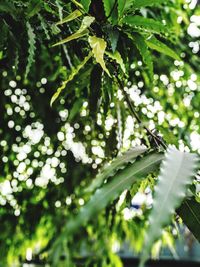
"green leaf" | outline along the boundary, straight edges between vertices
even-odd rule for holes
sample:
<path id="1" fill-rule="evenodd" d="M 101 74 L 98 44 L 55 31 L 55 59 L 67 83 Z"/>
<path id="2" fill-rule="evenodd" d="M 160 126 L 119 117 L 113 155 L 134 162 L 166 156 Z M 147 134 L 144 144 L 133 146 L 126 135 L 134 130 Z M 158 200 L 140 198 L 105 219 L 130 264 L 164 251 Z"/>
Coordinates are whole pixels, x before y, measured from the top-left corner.
<path id="1" fill-rule="evenodd" d="M 106 67 L 104 60 L 104 55 L 107 44 L 105 40 L 101 38 L 99 38 L 95 36 L 89 36 L 88 41 L 92 49 L 93 54 L 97 62 L 98 63 L 99 63 L 105 72 L 110 76 L 110 74 L 107 68 Z"/>
<path id="2" fill-rule="evenodd" d="M 35 55 L 36 45 L 35 47 L 36 41 L 36 37 L 33 29 L 29 22 L 27 21 L 26 25 L 27 29 L 28 41 L 29 45 L 28 54 L 28 62 L 26 68 L 25 75 L 25 79 L 26 79 L 30 71 L 30 69 L 35 60 Z"/>
<path id="3" fill-rule="evenodd" d="M 0 0 L 0 12 L 2 12 L 9 13 L 15 20 L 17 17 L 17 11 L 13 3 L 8 1 L 2 0 Z"/>
<path id="4" fill-rule="evenodd" d="M 92 53 L 88 53 L 90 54 L 86 57 L 85 58 L 77 68 L 72 71 L 72 72 L 66 81 L 63 82 L 61 86 L 57 89 L 56 93 L 52 96 L 50 103 L 51 107 L 54 102 L 59 96 L 61 92 L 65 89 L 66 85 L 71 81 L 72 81 L 76 74 L 77 75 L 79 73 L 80 69 L 84 67 L 84 66 L 92 56 Z"/>
<path id="5" fill-rule="evenodd" d="M 80 2 L 81 4 L 87 13 L 89 11 L 90 3 L 91 5 L 91 0 L 81 0 Z"/>
<path id="6" fill-rule="evenodd" d="M 93 191 L 101 186 L 105 180 L 111 176 L 114 176 L 119 169 L 123 169 L 129 162 L 133 163 L 138 156 L 144 153 L 147 149 L 145 146 L 138 146 L 138 147 L 131 149 L 126 152 L 122 155 L 114 159 L 111 163 L 106 165 L 99 173 L 89 186 L 89 187 L 85 189 L 85 192 L 93 192 Z"/>
<path id="7" fill-rule="evenodd" d="M 170 1 L 166 0 L 168 1 L 158 0 L 141 0 L 143 1 L 139 0 L 134 0 L 132 1 L 133 3 L 132 7 L 135 9 L 138 9 L 143 8 L 149 6 L 160 5 L 164 3 L 167 4 L 165 3 Z"/>
<path id="8" fill-rule="evenodd" d="M 85 16 L 87 17 L 84 17 L 80 28 L 77 32 L 64 39 L 57 43 L 52 46 L 52 47 L 63 44 L 72 40 L 77 39 L 84 36 L 84 35 L 88 34 L 88 32 L 87 28 L 91 26 L 90 25 L 94 22 L 95 18 L 90 16 Z"/>
<path id="9" fill-rule="evenodd" d="M 130 8 L 133 4 L 134 1 L 132 0 L 118 0 L 118 12 L 119 18 L 123 16 L 124 12 Z"/>
<path id="10" fill-rule="evenodd" d="M 164 54 L 171 57 L 176 60 L 180 60 L 180 57 L 170 48 L 166 45 L 160 41 L 154 36 L 150 36 L 152 37 L 146 39 L 145 41 L 148 46 L 152 49 Z"/>
<path id="11" fill-rule="evenodd" d="M 150 214 L 149 221 L 149 226 L 146 235 L 145 243 L 141 258 L 141 262 L 140 266 L 144 266 L 144 262 L 148 259 L 153 243 L 160 237 L 162 232 L 162 228 L 167 225 L 170 221 L 171 217 L 174 213 L 176 208 L 180 205 L 186 194 L 187 187 L 191 182 L 192 175 L 194 176 L 197 165 L 197 158 L 195 154 L 181 152 L 176 149 L 170 145 L 165 154 L 165 159 L 164 159 L 161 167 L 161 171 L 158 179 L 158 183 L 155 189 L 155 196 L 152 210 Z"/>
<path id="12" fill-rule="evenodd" d="M 126 24 L 133 28 L 137 29 L 142 30 L 145 32 L 148 32 L 158 34 L 162 34 L 167 35 L 169 32 L 166 26 L 160 22 L 153 19 L 143 17 L 141 16 L 136 15 L 132 16 L 125 16 L 122 21 Z"/>
<path id="13" fill-rule="evenodd" d="M 119 38 L 119 33 L 118 31 L 113 29 L 109 29 L 108 34 L 108 35 L 110 42 L 113 54 L 116 50 Z"/>
<path id="14" fill-rule="evenodd" d="M 109 21 L 113 22 L 113 24 L 116 24 L 118 16 L 117 4 L 117 0 L 103 0 L 104 7 L 105 13 Z"/>
<path id="15" fill-rule="evenodd" d="M 142 57 L 143 61 L 147 66 L 149 71 L 149 76 L 152 81 L 153 79 L 153 63 L 151 53 L 150 53 L 147 45 L 143 36 L 140 35 L 135 33 L 134 35 L 128 35 L 134 42 L 134 43 L 139 51 Z"/>
<path id="16" fill-rule="evenodd" d="M 118 172 L 112 179 L 111 181 L 104 185 L 101 189 L 97 190 L 86 205 L 82 208 L 77 216 L 69 221 L 66 225 L 64 231 L 63 236 L 66 234 L 70 234 L 76 231 L 80 226 L 84 224 L 89 220 L 95 215 L 95 216 L 103 209 L 112 201 L 118 197 L 119 197 L 121 193 L 125 190 L 130 188 L 136 181 L 141 179 L 145 177 L 150 173 L 156 170 L 162 159 L 164 155 L 155 153 L 144 157 L 140 159 L 131 165 Z"/>
<path id="17" fill-rule="evenodd" d="M 70 110 L 69 116 L 68 119 L 69 122 L 73 121 L 74 117 L 78 114 L 79 111 L 80 113 L 80 110 L 83 104 L 83 100 L 84 99 L 80 98 L 78 99 L 77 99 Z"/>
<path id="18" fill-rule="evenodd" d="M 62 20 L 56 23 L 56 25 L 61 25 L 67 22 L 69 22 L 81 16 L 82 14 L 78 9 L 74 11 Z"/>
<path id="19" fill-rule="evenodd" d="M 122 58 L 120 53 L 117 51 L 113 52 L 115 53 L 105 52 L 106 54 L 107 55 L 112 59 L 116 61 L 120 66 L 123 72 L 126 73 L 126 69 Z"/>
<path id="20" fill-rule="evenodd" d="M 191 198 L 193 199 L 186 199 L 178 209 L 177 212 L 182 219 L 184 223 L 189 229 L 199 242 L 200 242 L 200 203 L 195 200 L 195 198 Z"/>
<path id="21" fill-rule="evenodd" d="M 28 6 L 27 10 L 26 14 L 27 12 L 27 17 L 30 18 L 37 14 L 41 9 L 42 8 L 42 4 L 43 4 L 41 0 L 30 0 Z"/>

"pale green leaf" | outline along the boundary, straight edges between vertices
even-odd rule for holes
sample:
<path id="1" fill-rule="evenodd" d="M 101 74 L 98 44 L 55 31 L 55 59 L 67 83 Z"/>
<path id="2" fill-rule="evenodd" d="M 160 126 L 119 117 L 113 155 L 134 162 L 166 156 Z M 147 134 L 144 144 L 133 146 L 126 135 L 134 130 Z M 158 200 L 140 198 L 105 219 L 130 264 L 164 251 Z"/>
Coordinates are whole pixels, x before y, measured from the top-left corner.
<path id="1" fill-rule="evenodd" d="M 125 11 L 129 9 L 132 5 L 134 1 L 132 0 L 118 0 L 118 13 L 119 17 L 122 17 Z"/>
<path id="2" fill-rule="evenodd" d="M 90 25 L 94 22 L 95 18 L 90 16 L 87 16 L 83 18 L 81 26 L 79 30 L 75 33 L 62 40 L 52 46 L 55 46 L 60 45 L 73 40 L 76 39 L 77 39 L 86 35 L 87 33 L 88 35 L 88 30 L 87 30 Z"/>
<path id="3" fill-rule="evenodd" d="M 85 189 L 85 192 L 91 192 L 98 188 L 102 185 L 105 180 L 111 176 L 115 176 L 113 175 L 120 169 L 124 168 L 127 164 L 131 162 L 133 163 L 137 157 L 146 151 L 148 149 L 144 146 L 140 146 L 135 148 L 134 148 L 127 151 L 127 152 L 120 156 L 116 158 L 109 164 L 108 164 L 102 169 L 89 186 L 89 187 Z"/>
<path id="4" fill-rule="evenodd" d="M 145 41 L 148 46 L 152 49 L 169 56 L 176 60 L 180 60 L 180 58 L 176 53 L 176 52 L 160 41 L 154 36 L 150 36 L 152 37 L 146 39 Z"/>
<path id="5" fill-rule="evenodd" d="M 165 1 L 161 0 L 141 0 L 143 1 L 139 0 L 132 0 L 132 4 L 133 2 L 132 6 L 134 9 L 138 9 L 143 8 L 149 6 L 153 6 L 160 5 L 164 3 L 167 4 L 165 3 L 170 1 L 168 0 Z"/>
<path id="6" fill-rule="evenodd" d="M 62 18 L 64 19 L 56 23 L 56 25 L 61 25 L 67 22 L 69 22 L 81 16 L 82 14 L 78 9 L 74 11 L 67 16 L 68 17 Z"/>
<path id="7" fill-rule="evenodd" d="M 144 157 L 135 162 L 129 166 L 120 171 L 113 177 L 111 181 L 106 184 L 100 189 L 97 190 L 86 205 L 82 207 L 82 208 L 77 216 L 69 221 L 65 226 L 63 235 L 75 232 L 79 227 L 95 216 L 103 209 L 112 201 L 118 197 L 119 197 L 121 193 L 125 190 L 130 188 L 135 182 L 144 178 L 150 173 L 156 170 L 161 161 L 163 157 L 163 154 L 159 154 L 155 153 Z"/>
<path id="8" fill-rule="evenodd" d="M 28 39 L 29 46 L 28 53 L 28 62 L 26 67 L 25 76 L 26 79 L 30 71 L 30 69 L 35 60 L 35 55 L 36 45 L 35 47 L 36 41 L 36 37 L 33 29 L 29 22 L 27 21 L 26 25 L 27 29 Z"/>
<path id="9" fill-rule="evenodd" d="M 60 94 L 65 88 L 68 83 L 73 80 L 73 79 L 79 72 L 84 66 L 87 62 L 92 56 L 92 53 L 90 53 L 81 63 L 76 69 L 74 69 L 66 81 L 63 82 L 61 86 L 57 89 L 56 93 L 52 96 L 50 103 L 51 107 L 52 105 L 57 98 L 58 98 Z"/>
<path id="10" fill-rule="evenodd" d="M 123 72 L 126 73 L 126 69 L 122 58 L 120 53 L 117 51 L 113 52 L 115 53 L 105 52 L 109 57 L 117 62 L 120 66 Z"/>
<path id="11" fill-rule="evenodd" d="M 105 40 L 101 38 L 99 38 L 95 36 L 89 36 L 88 41 L 92 49 L 93 54 L 97 62 L 98 63 L 99 63 L 105 72 L 110 76 L 110 74 L 107 68 L 106 67 L 104 60 L 104 56 L 105 50 L 107 46 L 107 44 Z"/>
<path id="12" fill-rule="evenodd" d="M 149 226 L 146 234 L 145 243 L 141 258 L 141 262 L 140 266 L 144 266 L 144 262 L 148 259 L 153 243 L 160 237 L 162 232 L 162 228 L 170 222 L 171 216 L 175 213 L 175 209 L 179 206 L 186 195 L 187 188 L 191 181 L 192 176 L 194 176 L 197 165 L 197 158 L 195 154 L 181 152 L 176 149 L 171 145 L 166 151 L 165 158 L 163 162 L 161 167 L 161 171 L 158 179 L 158 183 L 155 189 L 155 194 L 152 211 L 151 210 L 149 221 Z"/>

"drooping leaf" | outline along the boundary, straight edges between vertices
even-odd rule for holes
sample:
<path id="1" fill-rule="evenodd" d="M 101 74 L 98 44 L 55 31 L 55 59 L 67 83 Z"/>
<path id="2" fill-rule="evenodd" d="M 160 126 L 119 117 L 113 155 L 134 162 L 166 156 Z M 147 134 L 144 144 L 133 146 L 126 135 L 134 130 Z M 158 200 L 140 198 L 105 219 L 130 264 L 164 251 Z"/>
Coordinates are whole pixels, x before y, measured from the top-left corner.
<path id="1" fill-rule="evenodd" d="M 42 8 L 42 4 L 43 4 L 41 0 L 33 0 L 29 1 L 29 2 L 27 10 L 27 17 L 30 18 L 37 14 L 41 9 Z"/>
<path id="2" fill-rule="evenodd" d="M 115 52 L 117 47 L 119 36 L 119 32 L 117 30 L 111 29 L 108 31 L 108 35 L 110 42 L 113 54 Z"/>
<path id="3" fill-rule="evenodd" d="M 190 198 L 192 199 L 186 199 L 178 209 L 177 212 L 182 219 L 184 223 L 189 229 L 199 242 L 200 242 L 200 203 L 195 200 L 195 198 Z"/>
<path id="4" fill-rule="evenodd" d="M 66 81 L 63 82 L 61 86 L 57 89 L 56 93 L 52 96 L 50 103 L 51 107 L 52 105 L 57 98 L 58 98 L 60 94 L 65 88 L 68 83 L 73 80 L 74 76 L 78 74 L 81 68 L 85 67 L 84 66 L 92 56 L 92 53 L 88 53 L 90 54 L 86 57 L 85 58 L 77 68 L 72 71 L 72 72 Z"/>
<path id="5" fill-rule="evenodd" d="M 90 25 L 94 22 L 95 19 L 93 18 L 95 17 L 87 16 L 85 17 L 84 17 L 80 28 L 77 32 L 60 41 L 53 45 L 53 47 L 59 45 L 60 45 L 73 40 L 76 39 L 77 39 L 84 36 L 84 35 L 88 34 L 88 32 L 87 28 L 91 26 Z"/>
<path id="6" fill-rule="evenodd" d="M 25 77 L 26 79 L 30 71 L 31 65 L 34 63 L 35 59 L 35 55 L 36 45 L 35 47 L 36 41 L 36 37 L 33 29 L 29 22 L 27 21 L 26 25 L 27 29 L 28 41 L 29 45 L 28 54 L 28 60 L 25 73 Z"/>
<path id="7" fill-rule="evenodd" d="M 102 185 L 105 180 L 111 176 L 114 176 L 119 169 L 123 169 L 129 162 L 133 163 L 138 156 L 144 153 L 147 149 L 145 146 L 138 146 L 138 147 L 128 150 L 127 152 L 120 156 L 116 158 L 109 164 L 108 164 L 102 169 L 89 186 L 89 187 L 85 189 L 85 192 L 91 192 L 98 188 Z"/>
<path id="8" fill-rule="evenodd" d="M 151 54 L 145 41 L 144 37 L 140 35 L 135 33 L 134 35 L 128 35 L 133 41 L 140 53 L 144 63 L 146 64 L 148 68 L 149 74 L 150 79 L 153 80 L 153 63 Z"/>
<path id="9" fill-rule="evenodd" d="M 104 60 L 104 55 L 107 44 L 105 40 L 101 38 L 99 38 L 95 36 L 89 36 L 88 41 L 92 49 L 93 54 L 97 62 L 98 63 L 100 64 L 104 71 L 106 71 L 109 76 L 111 75 L 106 67 Z"/>
<path id="10" fill-rule="evenodd" d="M 73 121 L 74 117 L 77 115 L 81 108 L 83 103 L 83 99 L 82 98 L 78 98 L 80 99 L 77 99 L 70 110 L 70 111 L 68 119 L 69 122 Z"/>
<path id="11" fill-rule="evenodd" d="M 136 181 L 145 177 L 150 173 L 156 170 L 161 161 L 164 155 L 156 153 L 144 157 L 140 159 L 131 165 L 118 172 L 112 179 L 111 181 L 104 185 L 101 189 L 97 190 L 86 205 L 82 207 L 79 213 L 76 217 L 71 219 L 66 225 L 64 229 L 65 234 L 75 232 L 80 226 L 84 224 L 96 214 L 97 214 L 104 208 L 112 201 L 118 197 L 125 189 L 129 189 Z"/>
<path id="12" fill-rule="evenodd" d="M 146 235 L 145 243 L 141 258 L 141 262 L 140 266 L 144 266 L 145 261 L 148 259 L 153 243 L 160 237 L 162 232 L 162 228 L 167 225 L 170 221 L 171 217 L 174 213 L 176 208 L 180 205 L 186 194 L 187 187 L 191 182 L 191 177 L 195 174 L 195 170 L 197 166 L 197 158 L 195 154 L 181 152 L 176 149 L 171 145 L 167 150 L 161 167 L 161 171 L 158 179 L 158 183 L 155 189 L 155 194 L 153 206 L 149 219 L 149 226 Z"/>
<path id="13" fill-rule="evenodd" d="M 176 52 L 160 41 L 154 36 L 150 36 L 152 37 L 146 39 L 145 41 L 149 48 L 153 49 L 159 52 L 167 55 L 171 57 L 176 60 L 180 60 L 180 58 L 176 53 Z"/>
<path id="14" fill-rule="evenodd" d="M 106 53 L 109 57 L 117 62 L 120 66 L 123 72 L 126 73 L 126 69 L 122 58 L 120 53 L 117 51 L 113 52 L 115 53 L 106 52 Z"/>
<path id="15" fill-rule="evenodd" d="M 60 0 L 55 0 L 55 3 L 58 9 L 58 12 L 60 21 L 64 20 L 63 19 L 63 7 L 60 2 Z"/>
<path id="16" fill-rule="evenodd" d="M 43 29 L 47 39 L 50 40 L 50 34 L 49 36 L 48 26 L 46 22 L 40 13 L 38 13 L 38 17 L 40 21 L 42 29 Z"/>
<path id="17" fill-rule="evenodd" d="M 82 14 L 78 9 L 74 11 L 62 20 L 56 23 L 56 25 L 61 25 L 65 23 L 69 22 L 81 16 Z"/>
<path id="18" fill-rule="evenodd" d="M 145 32 L 167 35 L 169 32 L 168 28 L 162 23 L 153 19 L 143 17 L 141 16 L 136 15 L 132 16 L 125 16 L 122 21 L 126 24 L 133 28 L 142 30 Z"/>
<path id="19" fill-rule="evenodd" d="M 81 0 L 80 2 L 81 4 L 87 13 L 89 11 L 90 3 L 91 5 L 91 0 Z"/>

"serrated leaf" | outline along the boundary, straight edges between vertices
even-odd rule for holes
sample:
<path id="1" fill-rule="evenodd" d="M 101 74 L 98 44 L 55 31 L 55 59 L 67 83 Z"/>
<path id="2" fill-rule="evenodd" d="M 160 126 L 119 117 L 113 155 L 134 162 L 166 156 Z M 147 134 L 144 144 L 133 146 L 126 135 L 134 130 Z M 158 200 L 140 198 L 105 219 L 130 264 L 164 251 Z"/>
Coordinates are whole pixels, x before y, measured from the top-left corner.
<path id="1" fill-rule="evenodd" d="M 62 18 L 64 19 L 56 23 L 56 25 L 61 25 L 65 23 L 69 22 L 81 16 L 82 14 L 78 9 L 74 11 L 67 16 L 68 17 Z"/>
<path id="2" fill-rule="evenodd" d="M 132 8 L 133 7 L 134 9 L 138 9 L 143 8 L 149 6 L 160 5 L 164 3 L 167 4 L 165 3 L 170 1 L 166 0 L 168 1 L 158 0 L 141 0 L 143 1 L 139 0 L 135 0 L 131 2 L 133 2 Z"/>
<path id="3" fill-rule="evenodd" d="M 126 69 L 122 58 L 120 53 L 117 51 L 113 52 L 115 53 L 106 52 L 106 53 L 109 57 L 117 62 L 120 66 L 123 72 L 126 73 Z"/>
<path id="4" fill-rule="evenodd" d="M 145 177 L 150 173 L 156 170 L 162 159 L 164 155 L 155 153 L 144 157 L 140 159 L 131 165 L 126 167 L 126 168 L 119 172 L 113 177 L 111 181 L 104 185 L 101 189 L 97 190 L 86 205 L 82 208 L 77 216 L 69 221 L 66 225 L 64 232 L 70 234 L 76 231 L 80 226 L 84 224 L 95 215 L 99 213 L 103 209 L 112 201 L 118 197 L 125 189 L 129 189 L 136 181 Z"/>
<path id="5" fill-rule="evenodd" d="M 134 41 L 134 43 L 136 46 L 142 57 L 143 61 L 147 66 L 149 71 L 149 76 L 152 81 L 153 79 L 153 63 L 151 53 L 150 53 L 147 45 L 145 41 L 144 37 L 138 34 L 130 35 L 131 34 L 127 35 Z"/>
<path id="6" fill-rule="evenodd" d="M 144 262 L 148 259 L 153 243 L 160 237 L 162 232 L 162 228 L 167 225 L 170 221 L 171 217 L 174 213 L 176 208 L 180 205 L 186 194 L 187 187 L 191 182 L 191 177 L 195 174 L 195 170 L 197 166 L 197 158 L 195 154 L 181 152 L 176 149 L 171 145 L 167 150 L 161 167 L 161 171 L 158 179 L 158 183 L 155 189 L 155 194 L 152 211 L 151 211 L 149 219 L 149 226 L 146 234 L 145 243 L 141 258 L 141 262 L 140 266 L 144 266 Z"/>
<path id="7" fill-rule="evenodd" d="M 186 199 L 178 209 L 177 212 L 182 219 L 184 223 L 200 243 L 200 203 L 195 200 L 195 198 L 190 198 L 192 199 Z"/>
<path id="8" fill-rule="evenodd" d="M 25 73 L 25 79 L 26 79 L 30 71 L 30 69 L 32 65 L 35 60 L 35 53 L 36 47 L 35 45 L 36 41 L 36 37 L 33 29 L 29 22 L 27 21 L 26 25 L 27 29 L 28 41 L 29 45 L 28 54 L 28 60 Z"/>
<path id="9" fill-rule="evenodd" d="M 87 13 L 89 11 L 90 3 L 91 5 L 91 0 L 81 0 L 80 2 L 81 4 Z"/>
<path id="10" fill-rule="evenodd" d="M 76 74 L 77 75 L 81 69 L 81 68 L 85 67 L 84 66 L 87 62 L 92 56 L 92 53 L 88 53 L 90 54 L 81 62 L 76 69 L 74 69 L 66 81 L 63 82 L 61 86 L 57 89 L 56 93 L 52 96 L 50 103 L 51 107 L 54 102 L 59 96 L 61 92 L 65 89 L 67 84 L 71 81 L 72 81 Z"/>
<path id="11" fill-rule="evenodd" d="M 153 19 L 143 17 L 141 16 L 135 15 L 133 16 L 125 16 L 122 21 L 126 24 L 133 28 L 143 30 L 144 32 L 148 32 L 158 34 L 162 34 L 167 35 L 169 32 L 166 26 L 160 22 Z"/>
<path id="12" fill-rule="evenodd" d="M 135 161 L 136 157 L 137 157 L 145 152 L 148 149 L 144 146 L 140 146 L 129 150 L 122 155 L 114 159 L 111 163 L 106 165 L 101 171 L 100 169 L 99 175 L 98 173 L 95 179 L 94 179 L 89 187 L 85 189 L 85 192 L 93 192 L 93 191 L 101 186 L 105 180 L 111 176 L 114 176 L 118 170 L 125 167 L 128 163 L 133 162 Z"/>
<path id="13" fill-rule="evenodd" d="M 94 22 L 95 18 L 90 16 L 87 16 L 83 18 L 81 26 L 79 30 L 75 33 L 60 41 L 52 46 L 52 47 L 63 44 L 67 42 L 71 41 L 75 39 L 77 39 L 86 35 L 87 33 L 88 35 L 88 30 L 87 30 L 90 25 Z"/>
<path id="14" fill-rule="evenodd" d="M 148 46 L 152 49 L 157 51 L 161 53 L 171 57 L 176 60 L 181 60 L 179 56 L 170 48 L 166 45 L 160 41 L 154 36 L 151 36 L 151 38 L 147 38 L 145 41 Z"/>
<path id="15" fill-rule="evenodd" d="M 106 67 L 104 60 L 104 56 L 105 50 L 107 46 L 107 44 L 105 40 L 101 38 L 99 38 L 95 36 L 89 36 L 88 41 L 92 49 L 93 54 L 97 62 L 98 63 L 99 63 L 104 71 L 110 76 L 110 74 L 107 68 Z"/>

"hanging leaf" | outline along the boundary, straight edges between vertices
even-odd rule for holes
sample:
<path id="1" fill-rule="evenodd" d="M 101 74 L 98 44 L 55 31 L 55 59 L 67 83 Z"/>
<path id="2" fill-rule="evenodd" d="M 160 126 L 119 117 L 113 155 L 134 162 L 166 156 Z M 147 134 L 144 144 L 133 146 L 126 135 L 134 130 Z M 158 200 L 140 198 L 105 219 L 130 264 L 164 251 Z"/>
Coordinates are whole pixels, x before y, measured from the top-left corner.
<path id="1" fill-rule="evenodd" d="M 119 33 L 118 31 L 113 29 L 109 29 L 108 34 L 108 35 L 110 42 L 113 54 L 116 50 L 117 46 L 117 45 L 119 38 Z"/>
<path id="2" fill-rule="evenodd" d="M 95 18 L 90 16 L 85 16 L 83 20 L 80 28 L 77 32 L 64 39 L 53 45 L 53 47 L 59 45 L 60 45 L 73 40 L 76 39 L 77 39 L 84 36 L 84 35 L 88 34 L 88 32 L 87 28 L 91 26 L 90 25 L 94 22 Z"/>
<path id="3" fill-rule="evenodd" d="M 95 215 L 99 213 L 103 209 L 112 201 L 118 197 L 125 190 L 130 188 L 136 181 L 141 179 L 145 177 L 150 173 L 156 170 L 162 159 L 164 155 L 155 153 L 142 158 L 137 161 L 131 165 L 125 168 L 114 176 L 111 181 L 106 184 L 100 189 L 96 191 L 89 201 L 80 211 L 78 215 L 74 218 L 68 221 L 64 229 L 64 233 L 62 235 L 70 234 L 76 231 L 80 226 L 84 224 Z"/>
<path id="4" fill-rule="evenodd" d="M 157 51 L 161 53 L 171 57 L 176 60 L 181 60 L 179 56 L 170 48 L 166 45 L 160 41 L 154 36 L 150 36 L 152 37 L 146 39 L 145 41 L 149 48 L 150 47 L 152 49 Z"/>
<path id="5" fill-rule="evenodd" d="M 109 164 L 104 167 L 99 173 L 89 186 L 89 187 L 85 189 L 85 192 L 91 192 L 98 188 L 102 185 L 105 180 L 111 176 L 114 176 L 119 169 L 123 169 L 129 162 L 133 163 L 138 156 L 144 153 L 148 149 L 144 146 L 138 146 L 138 147 L 128 150 L 127 152 L 120 156 L 116 158 Z"/>
<path id="6" fill-rule="evenodd" d="M 104 55 L 107 44 L 105 40 L 101 38 L 99 38 L 95 36 L 89 36 L 88 41 L 92 49 L 93 54 L 97 62 L 98 63 L 99 63 L 105 72 L 110 76 L 110 74 L 108 70 L 105 65 L 104 59 Z"/>
<path id="7" fill-rule="evenodd" d="M 74 76 L 78 74 L 81 68 L 85 67 L 84 66 L 87 62 L 92 56 L 92 53 L 91 53 L 86 57 L 85 58 L 77 68 L 73 70 L 68 79 L 62 83 L 62 85 L 58 88 L 56 92 L 52 97 L 50 103 L 51 107 L 52 105 L 57 98 L 58 98 L 60 94 L 65 88 L 68 83 L 73 80 Z"/>
<path id="8" fill-rule="evenodd" d="M 189 229 L 199 242 L 200 242 L 200 203 L 195 200 L 195 198 L 190 198 L 192 199 L 186 199 L 178 209 L 177 212 L 182 219 L 184 223 Z"/>
<path id="9" fill-rule="evenodd" d="M 128 35 L 130 39 L 131 39 L 135 42 L 134 43 L 139 51 L 142 57 L 143 61 L 147 66 L 148 67 L 149 75 L 150 79 L 153 80 L 153 63 L 151 54 L 145 41 L 144 37 L 140 35 L 135 33 L 134 35 Z"/>
<path id="10" fill-rule="evenodd" d="M 43 4 L 41 0 L 32 0 L 28 2 L 27 13 L 27 17 L 30 18 L 37 14 L 38 14 L 38 13 L 41 9 Z"/>
<path id="11" fill-rule="evenodd" d="M 123 23 L 127 24 L 131 27 L 137 29 L 143 30 L 144 32 L 148 32 L 152 33 L 159 34 L 167 35 L 169 32 L 168 28 L 163 24 L 160 22 L 153 19 L 143 17 L 141 16 L 135 15 L 133 16 L 125 16 L 122 21 L 123 21 Z"/>
<path id="12" fill-rule="evenodd" d="M 158 179 L 158 183 L 155 189 L 155 194 L 153 206 L 152 210 L 150 214 L 149 223 L 149 227 L 147 231 L 146 236 L 145 243 L 141 258 L 141 262 L 140 266 L 144 266 L 145 261 L 148 259 L 153 243 L 160 237 L 162 232 L 162 228 L 167 225 L 170 221 L 171 217 L 174 213 L 176 208 L 180 205 L 186 194 L 187 186 L 191 183 L 191 179 L 195 172 L 197 165 L 197 158 L 195 154 L 181 152 L 176 149 L 170 145 L 166 152 L 161 168 L 161 172 Z"/>
<path id="13" fill-rule="evenodd" d="M 116 61 L 120 66 L 123 72 L 126 73 L 126 69 L 122 58 L 120 53 L 117 51 L 113 52 L 115 53 L 105 52 L 106 54 L 107 55 L 112 59 Z"/>
<path id="14" fill-rule="evenodd" d="M 28 54 L 28 62 L 26 68 L 25 75 L 25 79 L 26 79 L 30 71 L 30 69 L 35 60 L 35 55 L 36 45 L 35 47 L 36 41 L 36 37 L 33 29 L 28 21 L 27 21 L 26 25 L 27 29 L 28 41 L 29 45 Z"/>
<path id="15" fill-rule="evenodd" d="M 49 34 L 48 27 L 47 23 L 46 22 L 40 13 L 38 13 L 38 17 L 40 21 L 42 29 L 43 29 L 47 39 L 50 40 L 51 39 Z"/>
<path id="16" fill-rule="evenodd" d="M 65 23 L 69 22 L 81 16 L 82 14 L 78 9 L 74 11 L 71 13 L 71 14 L 64 18 L 62 18 L 64 19 L 56 23 L 56 25 L 61 25 Z"/>
<path id="17" fill-rule="evenodd" d="M 90 3 L 91 5 L 91 0 L 81 0 L 80 2 L 81 4 L 87 13 L 89 11 Z"/>

